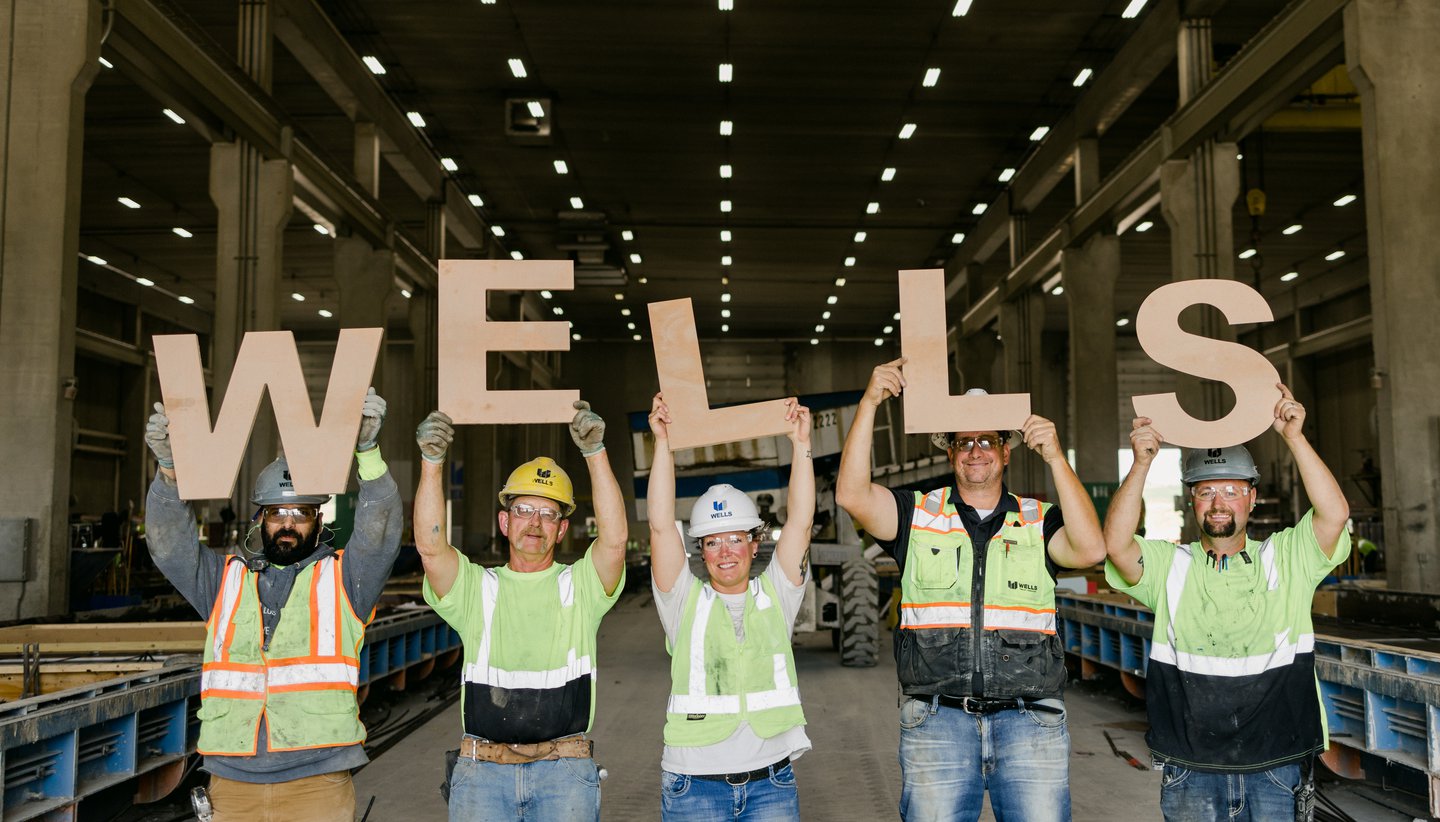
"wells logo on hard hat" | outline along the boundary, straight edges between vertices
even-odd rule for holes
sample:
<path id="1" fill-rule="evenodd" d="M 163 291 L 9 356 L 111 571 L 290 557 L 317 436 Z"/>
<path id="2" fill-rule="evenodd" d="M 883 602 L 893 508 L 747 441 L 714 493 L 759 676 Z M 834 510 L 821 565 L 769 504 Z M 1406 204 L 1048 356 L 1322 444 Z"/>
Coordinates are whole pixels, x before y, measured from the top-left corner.
<path id="1" fill-rule="evenodd" d="M 513 498 L 523 496 L 539 496 L 561 503 L 563 516 L 569 517 L 574 511 L 575 507 L 572 482 L 567 473 L 548 457 L 541 457 L 520 465 L 510 475 L 498 496 L 500 504 L 508 508 Z"/>
<path id="2" fill-rule="evenodd" d="M 693 539 L 731 531 L 750 531 L 763 525 L 756 504 L 743 492 L 729 484 L 720 484 L 711 487 L 699 497 L 692 506 L 689 525 L 686 532 Z"/>
<path id="3" fill-rule="evenodd" d="M 713 503 L 713 509 L 718 512 L 724 511 L 726 508 L 726 502 L 722 500 L 718 500 Z"/>

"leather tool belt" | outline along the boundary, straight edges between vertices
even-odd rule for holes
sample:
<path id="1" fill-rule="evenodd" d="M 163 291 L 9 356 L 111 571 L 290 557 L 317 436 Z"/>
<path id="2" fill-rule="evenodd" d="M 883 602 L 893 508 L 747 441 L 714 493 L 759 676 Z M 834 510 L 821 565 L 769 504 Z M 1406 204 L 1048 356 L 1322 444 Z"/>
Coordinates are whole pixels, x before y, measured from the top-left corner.
<path id="1" fill-rule="evenodd" d="M 462 738 L 459 756 L 475 760 L 502 764 L 523 764 L 538 761 L 566 758 L 592 758 L 594 741 L 577 736 L 537 743 L 502 743 L 485 741 L 467 736 Z"/>

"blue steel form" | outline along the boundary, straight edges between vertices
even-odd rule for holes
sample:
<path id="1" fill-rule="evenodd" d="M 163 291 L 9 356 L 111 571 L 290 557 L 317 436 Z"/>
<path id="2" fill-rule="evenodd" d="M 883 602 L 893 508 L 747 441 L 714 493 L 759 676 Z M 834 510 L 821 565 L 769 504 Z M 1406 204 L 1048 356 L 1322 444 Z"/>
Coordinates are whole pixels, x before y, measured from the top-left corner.
<path id="1" fill-rule="evenodd" d="M 136 802 L 152 801 L 162 797 L 180 783 L 188 754 L 193 752 L 198 733 L 199 663 L 194 656 L 184 656 L 163 667 L 52 694 L 0 704 L 0 773 L 4 784 L 0 815 L 2 822 L 73 822 L 82 799 L 127 780 L 136 780 Z M 428 674 L 438 656 L 460 649 L 459 635 L 427 608 L 379 618 L 368 628 L 359 679 L 362 687 L 387 678 L 403 688 L 405 674 L 414 667 L 419 675 Z"/>
<path id="2" fill-rule="evenodd" d="M 1440 816 L 1440 654 L 1380 643 L 1317 633 L 1315 645 L 1317 675 L 1332 744 L 1371 754 L 1423 773 L 1429 785 L 1431 815 Z M 1145 677 L 1154 624 L 1152 611 L 1127 598 L 1057 593 L 1057 607 L 1067 652 L 1083 660 L 1119 670 L 1124 676 Z M 1353 768 L 1347 776 L 1359 775 Z"/>

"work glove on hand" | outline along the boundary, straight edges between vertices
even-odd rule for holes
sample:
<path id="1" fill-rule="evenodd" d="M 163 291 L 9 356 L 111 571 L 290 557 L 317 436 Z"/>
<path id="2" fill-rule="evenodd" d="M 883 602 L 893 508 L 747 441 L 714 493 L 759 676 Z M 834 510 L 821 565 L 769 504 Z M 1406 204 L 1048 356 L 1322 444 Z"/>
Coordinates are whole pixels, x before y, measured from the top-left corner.
<path id="1" fill-rule="evenodd" d="M 425 461 L 438 464 L 444 461 L 447 451 L 453 440 L 454 434 L 451 417 L 437 410 L 430 413 L 416 429 L 416 440 Z"/>
<path id="2" fill-rule="evenodd" d="M 594 455 L 605 449 L 603 441 L 605 430 L 605 422 L 599 415 L 591 410 L 588 401 L 574 401 L 573 406 L 577 411 L 569 426 L 572 439 L 585 457 Z"/>
<path id="3" fill-rule="evenodd" d="M 144 438 L 147 445 L 161 467 L 168 469 L 174 469 L 173 453 L 169 437 L 168 427 L 169 421 L 162 403 L 157 402 L 153 405 L 155 412 L 148 418 Z"/>
<path id="4" fill-rule="evenodd" d="M 385 400 L 377 394 L 374 388 L 370 387 L 362 405 L 362 418 L 357 439 L 356 451 L 361 452 L 370 450 L 376 447 L 379 433 L 382 427 L 387 408 Z"/>

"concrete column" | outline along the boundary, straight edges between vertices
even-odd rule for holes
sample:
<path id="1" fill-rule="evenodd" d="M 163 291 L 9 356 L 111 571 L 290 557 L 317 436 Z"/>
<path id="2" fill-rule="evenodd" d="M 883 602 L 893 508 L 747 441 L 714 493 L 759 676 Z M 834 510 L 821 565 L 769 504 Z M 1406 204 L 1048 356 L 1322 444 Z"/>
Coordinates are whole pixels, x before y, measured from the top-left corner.
<path id="1" fill-rule="evenodd" d="M 0 518 L 29 520 L 29 552 L 17 541 L 0 541 L 0 620 L 62 614 L 68 609 L 69 552 L 67 519 L 70 490 L 79 219 L 85 94 L 99 69 L 100 7 L 88 0 L 59 0 L 43 3 L 10 3 L 0 17 L 0 168 L 0 352 L 0 456 L 10 468 L 0 480 Z"/>
<path id="2" fill-rule="evenodd" d="M 361 187 L 373 197 L 379 198 L 380 154 L 380 136 L 377 126 L 372 122 L 359 121 L 354 124 L 354 174 Z"/>
<path id="3" fill-rule="evenodd" d="M 1098 139 L 1090 137 L 1078 139 L 1074 153 L 1074 175 L 1075 197 L 1077 203 L 1083 202 L 1097 190 L 1102 179 L 1099 163 L 1099 148 Z"/>
<path id="4" fill-rule="evenodd" d="M 1112 234 L 1093 235 L 1081 248 L 1068 248 L 1061 252 L 1061 268 L 1069 319 L 1069 391 L 1070 417 L 1073 427 L 1065 444 L 1075 449 L 1075 471 L 1085 482 L 1118 482 L 1116 410 L 1118 406 L 1118 387 L 1115 322 L 1115 288 L 1120 268 L 1120 245 L 1118 237 Z"/>
<path id="5" fill-rule="evenodd" d="M 428 252 L 437 261 L 446 258 L 446 224 L 445 205 L 443 199 L 426 201 L 426 213 L 425 236 Z"/>
<path id="6" fill-rule="evenodd" d="M 1422 0 L 1352 0 L 1344 10 L 1347 67 L 1361 97 L 1366 213 L 1378 409 L 1386 562 L 1391 589 L 1440 592 L 1440 416 L 1440 362 L 1433 353 L 1440 347 L 1440 327 L 1433 315 L 1440 303 L 1440 277 L 1436 277 L 1434 214 L 1440 198 L 1440 155 L 1435 147 L 1440 130 L 1440 104 L 1432 85 L 1440 70 L 1440 5 Z"/>
<path id="7" fill-rule="evenodd" d="M 437 378 L 438 373 L 437 324 L 438 306 L 435 291 L 428 290 L 415 290 L 409 302 L 409 326 L 414 340 L 413 355 L 414 394 L 417 408 L 423 409 L 422 416 L 435 408 L 438 399 Z"/>
<path id="8" fill-rule="evenodd" d="M 388 249 L 373 250 L 365 240 L 352 237 L 336 238 L 334 245 L 334 262 L 335 274 L 339 287 L 339 325 L 343 328 L 384 327 L 386 318 L 386 304 L 394 292 L 393 286 L 395 269 L 394 254 Z"/>
<path id="9" fill-rule="evenodd" d="M 1043 295 L 1037 290 L 1025 290 L 1001 306 L 999 321 L 1003 368 L 1003 392 L 1030 392 L 1033 412 L 1043 414 L 1047 405 L 1043 387 L 1042 337 L 1044 321 Z M 1043 463 L 1031 450 L 1017 443 L 1012 448 L 1012 455 L 1007 479 L 1010 489 L 1018 493 L 1046 493 L 1048 478 Z"/>
<path id="10" fill-rule="evenodd" d="M 1028 214 L 1021 212 L 1016 212 L 1011 214 L 1009 221 L 1009 258 L 1011 270 L 1020 264 L 1028 250 L 1028 236 L 1027 232 Z"/>

